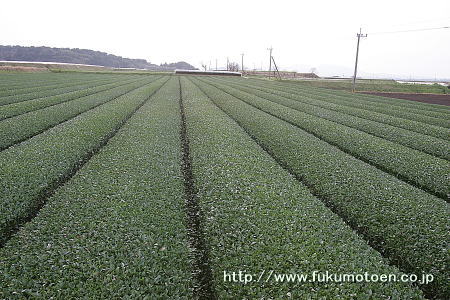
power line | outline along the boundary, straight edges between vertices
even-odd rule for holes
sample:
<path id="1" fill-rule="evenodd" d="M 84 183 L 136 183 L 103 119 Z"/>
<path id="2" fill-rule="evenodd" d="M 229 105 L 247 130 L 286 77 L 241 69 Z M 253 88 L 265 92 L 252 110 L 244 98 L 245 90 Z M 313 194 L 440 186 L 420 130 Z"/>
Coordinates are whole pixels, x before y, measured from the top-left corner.
<path id="1" fill-rule="evenodd" d="M 390 25 L 396 27 L 403 26 L 408 26 L 412 25 L 428 23 L 432 23 L 444 21 L 450 21 L 450 18 L 448 17 L 444 17 L 442 18 L 436 18 L 424 20 L 419 20 L 411 22 L 405 23 L 396 24 L 392 24 Z"/>
<path id="2" fill-rule="evenodd" d="M 406 30 L 392 31 L 384 32 L 380 32 L 368 33 L 371 35 L 390 34 L 395 33 L 414 32 L 423 31 L 435 30 L 446 29 L 450 29 L 450 26 L 444 26 L 442 27 L 426 28 L 418 29 Z"/>

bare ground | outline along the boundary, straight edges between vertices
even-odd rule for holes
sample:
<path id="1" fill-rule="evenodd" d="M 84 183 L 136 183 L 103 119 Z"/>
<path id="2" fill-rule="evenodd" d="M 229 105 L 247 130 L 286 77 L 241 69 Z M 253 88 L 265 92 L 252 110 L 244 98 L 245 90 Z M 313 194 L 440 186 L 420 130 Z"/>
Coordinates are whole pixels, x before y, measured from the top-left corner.
<path id="1" fill-rule="evenodd" d="M 36 67 L 18 66 L 4 66 L 0 65 L 0 71 L 22 72 L 48 72 L 48 69 L 44 67 Z"/>

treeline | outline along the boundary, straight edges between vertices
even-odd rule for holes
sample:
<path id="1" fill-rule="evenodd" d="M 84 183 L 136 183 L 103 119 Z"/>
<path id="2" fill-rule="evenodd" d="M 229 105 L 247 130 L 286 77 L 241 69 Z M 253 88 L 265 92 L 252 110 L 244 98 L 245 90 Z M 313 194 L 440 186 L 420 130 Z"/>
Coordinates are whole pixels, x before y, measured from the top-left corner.
<path id="1" fill-rule="evenodd" d="M 132 59 L 114 55 L 103 52 L 76 48 L 72 49 L 66 48 L 36 47 L 10 46 L 0 46 L 0 61 L 20 61 L 43 62 L 51 62 L 68 63 L 94 65 L 116 68 L 133 68 L 140 69 L 163 70 L 186 69 L 196 69 L 195 67 L 185 62 L 170 63 L 170 64 L 165 63 L 160 65 L 153 64 L 143 59 Z"/>

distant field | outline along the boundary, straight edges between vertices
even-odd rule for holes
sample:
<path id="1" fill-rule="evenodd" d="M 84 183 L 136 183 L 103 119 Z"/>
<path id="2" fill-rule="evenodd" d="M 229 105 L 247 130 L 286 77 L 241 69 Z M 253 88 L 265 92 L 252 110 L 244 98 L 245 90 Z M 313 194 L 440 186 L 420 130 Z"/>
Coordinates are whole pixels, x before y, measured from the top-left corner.
<path id="1" fill-rule="evenodd" d="M 142 74 L 146 75 L 169 74 L 173 71 L 159 71 L 143 70 L 120 68 L 112 68 L 100 66 L 82 65 L 78 64 L 62 63 L 50 63 L 28 62 L 0 62 L 0 73 L 23 73 L 46 72 L 73 72 L 88 73 L 111 74 L 119 74 L 123 73 L 128 74 Z"/>
<path id="2" fill-rule="evenodd" d="M 449 241 L 450 107 L 319 88 L 312 82 L 274 81 L 212 76 L 118 74 L 58 73 L 0 73 L 0 299 L 28 298 L 57 299 L 352 299 L 449 299 Z M 327 273 L 337 275 L 325 283 Z M 390 276 L 390 281 L 382 281 L 380 276 Z"/>
<path id="3" fill-rule="evenodd" d="M 394 92 L 417 93 L 450 94 L 450 88 L 436 84 L 432 85 L 418 84 L 402 84 L 392 80 L 357 80 L 356 90 L 359 91 Z M 301 85 L 333 89 L 350 91 L 352 88 L 351 80 L 295 80 L 291 81 Z"/>

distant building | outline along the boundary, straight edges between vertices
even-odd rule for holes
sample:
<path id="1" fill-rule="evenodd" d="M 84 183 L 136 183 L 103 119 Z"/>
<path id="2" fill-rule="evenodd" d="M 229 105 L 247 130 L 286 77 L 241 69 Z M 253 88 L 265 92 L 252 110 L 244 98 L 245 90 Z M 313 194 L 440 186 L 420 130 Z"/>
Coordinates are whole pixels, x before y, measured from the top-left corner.
<path id="1" fill-rule="evenodd" d="M 280 71 L 279 73 L 280 77 L 285 78 L 319 78 L 319 76 L 314 73 L 300 73 L 296 72 Z M 270 72 L 266 71 L 247 71 L 246 69 L 245 74 L 249 75 L 270 76 L 268 75 L 274 76 L 275 71 Z"/>
<path id="2" fill-rule="evenodd" d="M 209 71 L 193 70 L 189 70 L 177 69 L 173 72 L 176 74 L 180 74 L 199 75 L 210 75 L 229 76 L 242 76 L 242 73 L 240 72 L 220 71 Z"/>

